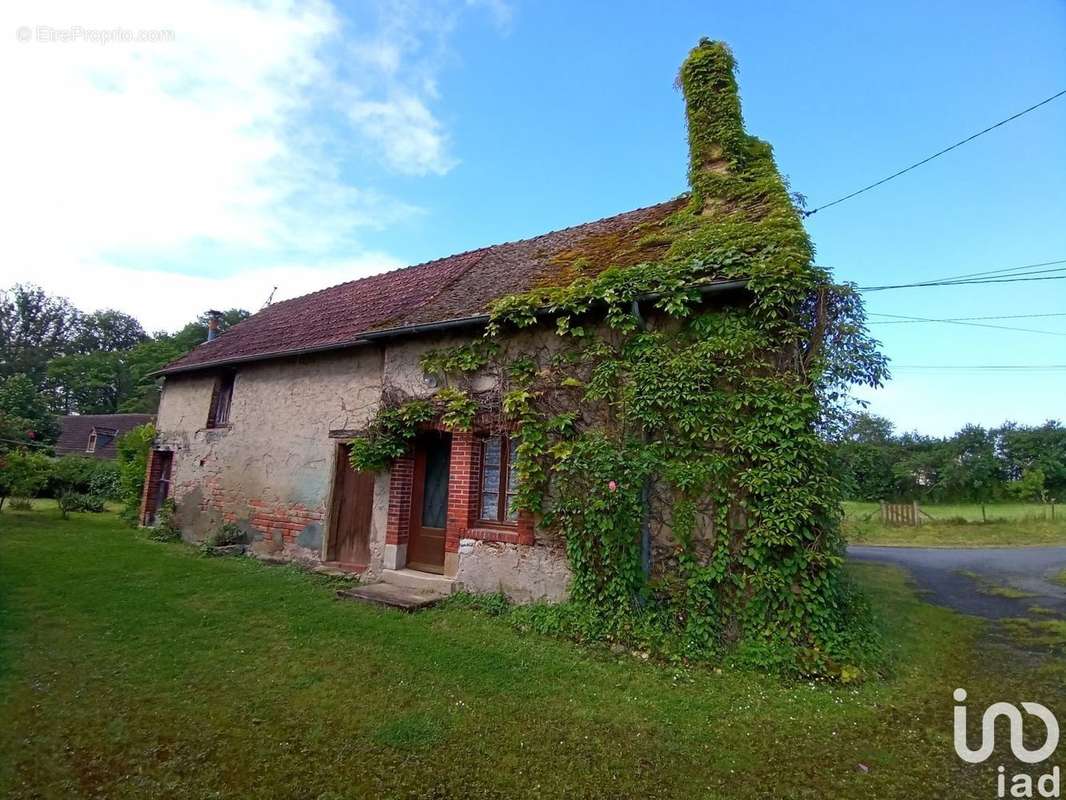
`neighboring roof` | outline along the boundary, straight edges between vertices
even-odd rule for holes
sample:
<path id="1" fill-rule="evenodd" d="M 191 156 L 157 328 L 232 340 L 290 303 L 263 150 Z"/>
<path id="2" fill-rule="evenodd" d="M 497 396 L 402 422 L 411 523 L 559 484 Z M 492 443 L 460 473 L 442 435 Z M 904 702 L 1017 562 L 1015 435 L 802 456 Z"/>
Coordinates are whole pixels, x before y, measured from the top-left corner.
<path id="1" fill-rule="evenodd" d="M 345 283 L 293 299 L 275 303 L 238 324 L 218 337 L 165 366 L 160 375 L 261 359 L 344 347 L 356 344 L 378 331 L 416 329 L 420 326 L 467 320 L 485 315 L 493 300 L 542 286 L 566 285 L 582 275 L 592 276 L 611 266 L 627 266 L 652 260 L 663 253 L 669 244 L 647 235 L 685 204 L 685 197 L 529 239 L 488 247 Z"/>
<path id="2" fill-rule="evenodd" d="M 74 415 L 62 416 L 58 418 L 61 429 L 55 448 L 56 455 L 84 455 L 104 459 L 110 459 L 116 456 L 115 443 L 118 437 L 132 429 L 155 420 L 154 414 L 113 414 L 111 415 Z M 86 452 L 92 432 L 98 433 L 95 449 L 92 453 Z"/>

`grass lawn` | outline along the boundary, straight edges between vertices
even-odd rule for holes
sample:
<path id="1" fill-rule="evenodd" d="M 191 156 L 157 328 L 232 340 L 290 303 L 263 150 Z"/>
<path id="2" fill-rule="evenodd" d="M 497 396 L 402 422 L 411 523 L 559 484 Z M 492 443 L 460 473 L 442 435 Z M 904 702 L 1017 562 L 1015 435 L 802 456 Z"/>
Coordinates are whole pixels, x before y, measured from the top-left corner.
<path id="1" fill-rule="evenodd" d="M 886 526 L 880 524 L 877 503 L 847 502 L 844 506 L 845 515 L 844 530 L 849 541 L 856 544 L 935 547 L 1025 546 L 1066 545 L 1066 507 L 1056 506 L 1054 521 L 1049 506 L 1014 503 L 991 504 L 986 506 L 987 522 L 982 522 L 981 507 L 975 504 L 921 504 L 920 508 L 934 519 L 924 518 L 920 527 Z"/>
<path id="2" fill-rule="evenodd" d="M 1013 658 L 1011 651 L 983 640 L 980 623 L 920 602 L 898 570 L 864 565 L 853 570 L 884 614 L 896 664 L 891 678 L 854 687 L 794 683 L 746 672 L 672 668 L 515 631 L 505 621 L 452 606 L 409 616 L 335 600 L 330 582 L 287 567 L 266 567 L 248 559 L 206 559 L 187 546 L 150 542 L 107 515 L 76 514 L 63 523 L 52 510 L 0 514 L 0 776 L 0 797 L 313 798 L 415 797 L 450 798 L 580 797 L 837 798 L 992 797 L 998 755 L 983 766 L 965 766 L 955 757 L 951 743 L 952 689 L 965 685 L 974 705 L 1029 698 L 1066 710 L 1062 672 Z"/>

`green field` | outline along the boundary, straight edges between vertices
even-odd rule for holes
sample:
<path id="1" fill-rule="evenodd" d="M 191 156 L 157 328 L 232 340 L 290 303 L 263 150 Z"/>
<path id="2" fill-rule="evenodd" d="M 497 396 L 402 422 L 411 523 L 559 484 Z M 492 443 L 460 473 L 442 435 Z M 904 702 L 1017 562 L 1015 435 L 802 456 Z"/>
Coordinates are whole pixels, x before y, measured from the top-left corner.
<path id="1" fill-rule="evenodd" d="M 988 504 L 986 508 L 987 522 L 982 521 L 981 507 L 976 504 L 920 504 L 920 508 L 929 516 L 922 516 L 922 525 L 918 527 L 886 526 L 880 524 L 877 503 L 847 502 L 844 506 L 845 515 L 844 528 L 848 540 L 853 543 L 875 545 L 960 547 L 1066 545 L 1066 507 L 1056 505 L 1053 520 L 1051 507 L 1047 505 L 1012 503 Z"/>
<path id="2" fill-rule="evenodd" d="M 1000 645 L 987 645 L 977 621 L 919 602 L 901 573 L 886 567 L 858 566 L 852 570 L 883 615 L 895 665 L 889 678 L 851 687 L 792 681 L 731 669 L 677 668 L 519 632 L 503 620 L 454 606 L 408 615 L 334 600 L 334 584 L 290 567 L 267 567 L 249 559 L 210 559 L 184 545 L 150 542 L 109 515 L 74 515 L 67 523 L 45 510 L 0 514 L 0 784 L 4 798 L 196 798 L 528 797 L 887 798 L 992 796 L 993 767 L 964 767 L 951 749 L 951 691 L 962 684 L 976 703 L 1031 694 L 1066 709 L 1060 661 L 1021 663 Z"/>

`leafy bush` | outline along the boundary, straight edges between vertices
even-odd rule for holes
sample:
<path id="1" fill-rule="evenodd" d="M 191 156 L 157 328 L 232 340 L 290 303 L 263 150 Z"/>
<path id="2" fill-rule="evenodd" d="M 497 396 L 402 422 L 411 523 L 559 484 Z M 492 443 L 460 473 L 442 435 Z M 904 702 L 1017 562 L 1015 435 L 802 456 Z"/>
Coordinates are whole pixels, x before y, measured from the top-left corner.
<path id="1" fill-rule="evenodd" d="M 22 497 L 18 497 L 16 498 L 11 498 L 8 505 L 11 510 L 20 511 L 33 511 L 33 505 L 30 499 Z"/>
<path id="2" fill-rule="evenodd" d="M 88 494 L 104 501 L 114 501 L 120 499 L 120 478 L 117 464 L 111 461 L 97 460 L 95 468 L 89 480 L 88 489 Z"/>
<path id="3" fill-rule="evenodd" d="M 124 521 L 135 527 L 139 521 L 140 506 L 144 485 L 149 451 L 156 435 L 156 427 L 149 423 L 130 430 L 119 438 L 116 444 L 118 479 L 118 499 L 124 504 L 120 514 Z"/>
<path id="4" fill-rule="evenodd" d="M 181 540 L 181 532 L 176 521 L 176 506 L 173 498 L 167 498 L 157 511 L 155 525 L 149 529 L 148 535 L 150 539 L 163 542 L 175 542 Z"/>
<path id="5" fill-rule="evenodd" d="M 49 491 L 57 500 L 64 518 L 69 511 L 103 511 L 107 496 L 98 492 L 113 484 L 114 465 L 100 460 L 71 455 L 55 459 L 48 486 Z"/>
<path id="6" fill-rule="evenodd" d="M 5 500 L 9 497 L 29 498 L 35 496 L 47 483 L 52 472 L 52 463 L 50 459 L 38 453 L 17 450 L 0 454 L 0 510 L 2 510 Z"/>
<path id="7" fill-rule="evenodd" d="M 245 543 L 245 533 L 239 526 L 233 523 L 225 523 L 205 540 L 205 544 L 210 547 L 221 547 Z"/>
<path id="8" fill-rule="evenodd" d="M 81 512 L 100 513 L 105 510 L 104 500 L 100 497 L 90 494 L 72 491 L 68 491 L 60 494 L 57 501 L 64 518 L 68 512 Z"/>

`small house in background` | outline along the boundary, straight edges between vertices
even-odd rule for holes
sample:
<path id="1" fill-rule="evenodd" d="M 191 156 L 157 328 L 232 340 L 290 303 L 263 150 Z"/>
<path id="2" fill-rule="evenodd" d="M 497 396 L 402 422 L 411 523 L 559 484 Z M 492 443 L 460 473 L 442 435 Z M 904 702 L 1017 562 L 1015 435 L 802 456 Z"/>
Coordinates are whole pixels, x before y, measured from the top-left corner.
<path id="1" fill-rule="evenodd" d="M 56 456 L 79 455 L 103 459 L 112 459 L 116 457 L 116 443 L 118 438 L 132 429 L 156 421 L 153 414 L 111 414 L 109 415 L 67 415 L 58 418 L 61 430 L 55 446 Z"/>

